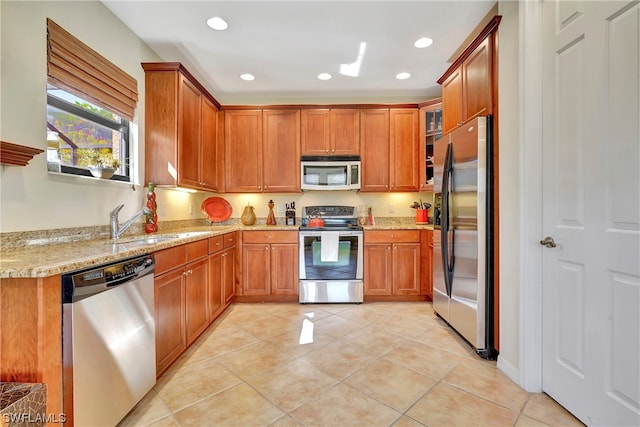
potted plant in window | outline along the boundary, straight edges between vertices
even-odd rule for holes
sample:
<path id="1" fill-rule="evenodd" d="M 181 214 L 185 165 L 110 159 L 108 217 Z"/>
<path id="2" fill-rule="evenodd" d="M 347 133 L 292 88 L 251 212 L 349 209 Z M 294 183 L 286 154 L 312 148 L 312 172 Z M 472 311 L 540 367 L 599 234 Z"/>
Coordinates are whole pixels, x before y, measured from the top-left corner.
<path id="1" fill-rule="evenodd" d="M 92 175 L 95 177 L 106 179 L 110 179 L 116 172 L 120 165 L 119 160 L 114 158 L 109 154 L 95 153 L 91 157 L 88 168 Z"/>

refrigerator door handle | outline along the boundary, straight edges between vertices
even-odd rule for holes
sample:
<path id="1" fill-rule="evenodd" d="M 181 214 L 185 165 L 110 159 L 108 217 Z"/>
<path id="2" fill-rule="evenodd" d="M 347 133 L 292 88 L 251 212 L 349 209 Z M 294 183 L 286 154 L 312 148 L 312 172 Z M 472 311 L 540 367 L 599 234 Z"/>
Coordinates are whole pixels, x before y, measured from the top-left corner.
<path id="1" fill-rule="evenodd" d="M 449 203 L 450 183 L 452 172 L 452 146 L 449 144 L 446 151 L 444 163 L 444 167 L 442 185 L 442 209 L 441 216 L 442 220 L 441 227 L 441 245 L 443 269 L 447 294 L 449 297 L 451 296 L 452 274 L 453 269 L 452 254 L 449 253 L 449 247 L 450 215 L 449 211 L 450 207 Z"/>

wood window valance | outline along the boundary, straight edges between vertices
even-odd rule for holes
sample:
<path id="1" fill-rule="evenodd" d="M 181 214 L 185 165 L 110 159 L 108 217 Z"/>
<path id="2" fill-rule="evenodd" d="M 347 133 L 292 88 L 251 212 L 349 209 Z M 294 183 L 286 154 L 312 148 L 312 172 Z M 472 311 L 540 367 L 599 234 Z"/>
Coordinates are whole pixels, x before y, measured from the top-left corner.
<path id="1" fill-rule="evenodd" d="M 47 59 L 48 81 L 55 86 L 72 93 L 103 108 L 112 111 L 132 122 L 138 98 L 137 80 L 125 72 L 69 33 L 50 19 L 47 19 Z"/>

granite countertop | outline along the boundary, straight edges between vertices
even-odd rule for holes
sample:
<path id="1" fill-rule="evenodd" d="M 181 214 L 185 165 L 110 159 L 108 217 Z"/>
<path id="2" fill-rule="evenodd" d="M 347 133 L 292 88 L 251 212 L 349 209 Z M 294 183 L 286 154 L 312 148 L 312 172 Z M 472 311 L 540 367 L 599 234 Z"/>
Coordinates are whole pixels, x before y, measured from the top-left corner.
<path id="1" fill-rule="evenodd" d="M 34 278 L 51 276 L 148 253 L 235 231 L 264 231 L 271 230 L 298 231 L 299 226 L 269 225 L 260 223 L 247 227 L 239 223 L 218 225 L 180 225 L 163 229 L 158 233 L 149 235 L 139 231 L 133 234 L 129 234 L 115 241 L 111 239 L 101 230 L 92 236 L 85 231 L 76 233 L 76 238 L 64 239 L 51 232 L 45 237 L 26 239 L 18 245 L 9 245 L 5 239 L 0 252 L 0 278 Z M 417 225 L 410 221 L 388 220 L 378 221 L 375 226 L 365 225 L 364 230 L 434 229 L 432 225 Z M 164 238 L 160 241 L 146 244 L 131 243 L 131 239 L 144 238 Z M 28 233 L 27 234 L 40 236 L 38 233 Z M 192 233 L 178 236 L 184 233 Z"/>

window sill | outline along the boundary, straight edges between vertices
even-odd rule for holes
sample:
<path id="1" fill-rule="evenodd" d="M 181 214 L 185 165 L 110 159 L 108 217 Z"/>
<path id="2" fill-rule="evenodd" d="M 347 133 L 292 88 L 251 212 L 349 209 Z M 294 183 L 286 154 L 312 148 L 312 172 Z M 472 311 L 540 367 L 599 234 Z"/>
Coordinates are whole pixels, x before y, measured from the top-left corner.
<path id="1" fill-rule="evenodd" d="M 77 179 L 86 181 L 90 181 L 107 183 L 119 185 L 134 186 L 141 186 L 141 184 L 128 181 L 117 180 L 111 179 L 106 179 L 89 176 L 65 173 L 61 172 L 47 171 L 47 175 L 54 177 L 61 177 L 73 179 Z"/>

